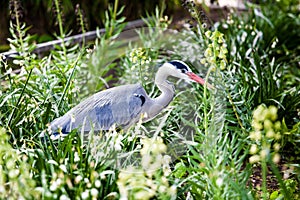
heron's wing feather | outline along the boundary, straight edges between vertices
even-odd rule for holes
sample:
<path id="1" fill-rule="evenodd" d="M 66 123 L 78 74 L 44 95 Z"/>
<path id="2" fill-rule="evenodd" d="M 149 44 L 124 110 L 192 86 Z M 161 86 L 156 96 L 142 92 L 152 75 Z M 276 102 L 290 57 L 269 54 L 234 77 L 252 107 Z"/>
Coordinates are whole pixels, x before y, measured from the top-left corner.
<path id="1" fill-rule="evenodd" d="M 104 91 L 95 94 L 86 99 L 76 106 L 70 110 L 64 115 L 54 120 L 50 125 L 51 128 L 54 133 L 59 129 L 60 129 L 62 133 L 67 133 L 76 128 L 81 128 L 85 132 L 90 131 L 93 125 L 95 130 L 100 129 L 97 116 L 102 116 L 100 122 L 101 124 L 105 121 L 111 117 L 109 110 L 109 106 L 111 102 L 109 92 L 108 90 Z"/>
<path id="2" fill-rule="evenodd" d="M 144 105 L 146 97 L 147 96 L 145 91 L 141 85 L 137 84 L 135 85 L 127 85 L 126 89 L 115 93 L 112 95 L 113 102 L 111 105 L 112 114 L 116 124 L 121 126 L 124 128 L 126 128 L 137 122 L 141 114 L 142 110 L 142 106 Z"/>
<path id="3" fill-rule="evenodd" d="M 93 125 L 94 130 L 108 130 L 114 123 L 118 126 L 127 127 L 131 125 L 136 122 L 139 118 L 142 111 L 142 107 L 145 102 L 147 98 L 146 91 L 138 84 L 133 85 L 129 85 L 121 86 L 102 91 L 95 94 L 83 101 L 79 104 L 73 108 L 63 116 L 54 120 L 51 124 L 51 128 L 54 133 L 59 127 L 63 133 L 67 133 L 76 128 L 81 128 L 85 132 L 90 131 Z"/>

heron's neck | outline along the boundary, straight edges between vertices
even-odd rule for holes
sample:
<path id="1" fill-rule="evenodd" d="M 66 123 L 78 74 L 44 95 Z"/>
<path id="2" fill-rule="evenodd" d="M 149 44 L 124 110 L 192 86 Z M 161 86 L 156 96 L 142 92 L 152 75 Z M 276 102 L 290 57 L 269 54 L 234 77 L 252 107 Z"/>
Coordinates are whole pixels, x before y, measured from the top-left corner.
<path id="1" fill-rule="evenodd" d="M 145 108 L 144 112 L 147 113 L 147 117 L 144 118 L 143 121 L 148 121 L 155 117 L 158 114 L 171 102 L 174 96 L 175 90 L 174 92 L 174 87 L 171 83 L 167 82 L 167 77 L 169 76 L 169 72 L 167 68 L 162 66 L 162 68 L 161 66 L 156 74 L 155 81 L 155 83 L 161 92 L 161 94 L 157 97 L 148 102 L 148 106 L 144 106 Z"/>
<path id="2" fill-rule="evenodd" d="M 174 96 L 175 93 L 173 84 L 167 81 L 167 77 L 169 76 L 169 72 L 167 68 L 162 66 L 162 68 L 161 66 L 156 74 L 155 81 L 155 83 L 161 92 L 160 96 L 156 97 L 154 100 L 156 104 L 161 106 L 162 107 L 161 110 L 167 106 L 172 100 Z"/>

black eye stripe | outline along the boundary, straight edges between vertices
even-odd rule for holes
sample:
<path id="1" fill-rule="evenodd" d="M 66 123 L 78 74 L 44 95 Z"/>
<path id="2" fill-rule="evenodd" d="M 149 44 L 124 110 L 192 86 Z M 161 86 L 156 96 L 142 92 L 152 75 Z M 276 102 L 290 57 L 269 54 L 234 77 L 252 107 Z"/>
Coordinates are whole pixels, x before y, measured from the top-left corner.
<path id="1" fill-rule="evenodd" d="M 171 64 L 175 66 L 176 66 L 177 69 L 181 70 L 181 72 L 186 73 L 184 72 L 188 71 L 188 69 L 186 65 L 180 62 L 176 61 L 170 61 L 172 62 L 168 62 Z"/>

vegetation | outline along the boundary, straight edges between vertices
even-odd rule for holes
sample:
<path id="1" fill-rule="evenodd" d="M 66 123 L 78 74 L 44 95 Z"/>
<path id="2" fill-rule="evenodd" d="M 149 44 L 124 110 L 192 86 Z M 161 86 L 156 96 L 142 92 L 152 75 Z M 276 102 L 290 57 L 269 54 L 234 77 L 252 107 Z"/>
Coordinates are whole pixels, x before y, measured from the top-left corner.
<path id="1" fill-rule="evenodd" d="M 0 92 L 0 164 L 0 197 L 4 199 L 203 199 L 299 199 L 300 169 L 300 106 L 299 33 L 300 18 L 296 0 L 275 1 L 265 1 L 259 5 L 247 3 L 248 13 L 238 15 L 232 9 L 227 18 L 213 25 L 212 29 L 208 28 L 209 21 L 202 10 L 190 0 L 182 2 L 195 21 L 194 26 L 177 31 L 168 29 L 170 25 L 170 17 L 164 16 L 164 4 L 148 16 L 147 27 L 137 31 L 140 40 L 129 42 L 124 48 L 124 41 L 118 39 L 125 25 L 122 9 L 118 10 L 118 0 L 105 13 L 105 34 L 99 36 L 94 44 L 84 44 L 72 46 L 65 43 L 41 58 L 32 52 L 35 47 L 25 23 L 20 20 L 20 10 L 15 0 L 12 12 L 15 21 L 10 23 L 10 48 L 20 53 L 11 60 L 7 60 L 0 54 L 1 75 Z M 157 118 L 145 124 L 138 123 L 127 131 L 120 130 L 113 128 L 106 133 L 91 133 L 87 136 L 82 133 L 74 131 L 62 140 L 54 141 L 38 138 L 39 134 L 47 129 L 47 124 L 57 117 L 62 115 L 83 99 L 97 91 L 120 84 L 141 82 L 151 96 L 157 95 L 159 91 L 153 84 L 154 74 L 160 64 L 172 59 L 182 59 L 214 86 L 212 90 L 192 83 L 189 88 L 183 83 L 176 84 L 177 94 L 173 102 Z M 59 30 L 56 34 L 58 39 L 66 38 L 66 31 L 61 17 L 63 13 L 57 0 L 53 0 L 53 6 L 57 13 L 56 18 Z M 86 30 L 85 21 L 80 14 L 79 24 L 82 31 Z"/>

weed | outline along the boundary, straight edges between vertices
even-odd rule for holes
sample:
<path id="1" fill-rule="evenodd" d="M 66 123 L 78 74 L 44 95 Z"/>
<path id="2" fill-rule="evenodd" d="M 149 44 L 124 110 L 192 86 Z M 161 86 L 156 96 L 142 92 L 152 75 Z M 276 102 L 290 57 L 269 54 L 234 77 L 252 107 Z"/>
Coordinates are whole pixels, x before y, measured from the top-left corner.
<path id="1" fill-rule="evenodd" d="M 206 25 L 210 22 L 204 12 L 192 1 L 183 1 L 184 5 L 194 19 L 196 24 L 192 29 L 168 30 L 172 18 L 164 15 L 164 3 L 145 19 L 147 27 L 136 31 L 139 37 L 138 42 L 131 42 L 124 47 L 124 41 L 117 40 L 126 24 L 122 14 L 124 7 L 118 8 L 119 1 L 115 1 L 104 14 L 105 34 L 99 34 L 95 44 L 70 45 L 65 41 L 47 55 L 39 57 L 32 52 L 35 46 L 31 41 L 32 36 L 27 33 L 28 29 L 23 22 L 20 1 L 10 1 L 13 21 L 10 25 L 11 38 L 9 40 L 11 48 L 19 53 L 10 63 L 1 57 L 0 123 L 6 130 L 0 129 L 1 154 L 0 181 L 1 198 L 86 199 L 116 199 L 121 198 L 152 199 L 213 199 L 298 198 L 300 174 L 298 145 L 300 136 L 299 105 L 300 100 L 298 60 L 299 56 L 298 40 L 299 32 L 295 31 L 299 25 L 298 13 L 294 6 L 295 2 L 291 0 L 290 4 L 280 1 L 248 5 L 249 13 L 238 16 L 232 10 L 226 20 L 222 20 L 208 30 Z M 186 91 L 177 83 L 178 91 L 171 105 L 152 121 L 144 124 L 140 123 L 126 131 L 113 128 L 107 132 L 91 132 L 87 135 L 73 131 L 63 140 L 55 141 L 38 138 L 39 133 L 47 128 L 47 124 L 57 117 L 61 116 L 82 99 L 93 93 L 118 84 L 141 82 L 150 96 L 157 96 L 159 91 L 151 82 L 159 65 L 173 59 L 180 59 L 188 63 L 193 70 L 199 72 L 207 81 L 204 87 L 192 83 Z M 57 38 L 63 40 L 68 34 L 64 24 L 63 7 L 59 0 L 54 0 L 53 4 L 58 28 Z M 258 192 L 248 184 L 254 163 L 261 166 L 262 193 Z M 268 187 L 267 172 L 271 168 L 279 187 L 274 190 Z M 77 12 L 80 29 L 86 32 L 86 24 L 83 13 L 78 6 Z M 282 161 L 288 169 L 282 178 L 280 167 Z M 115 78 L 120 75 L 122 80 Z"/>

